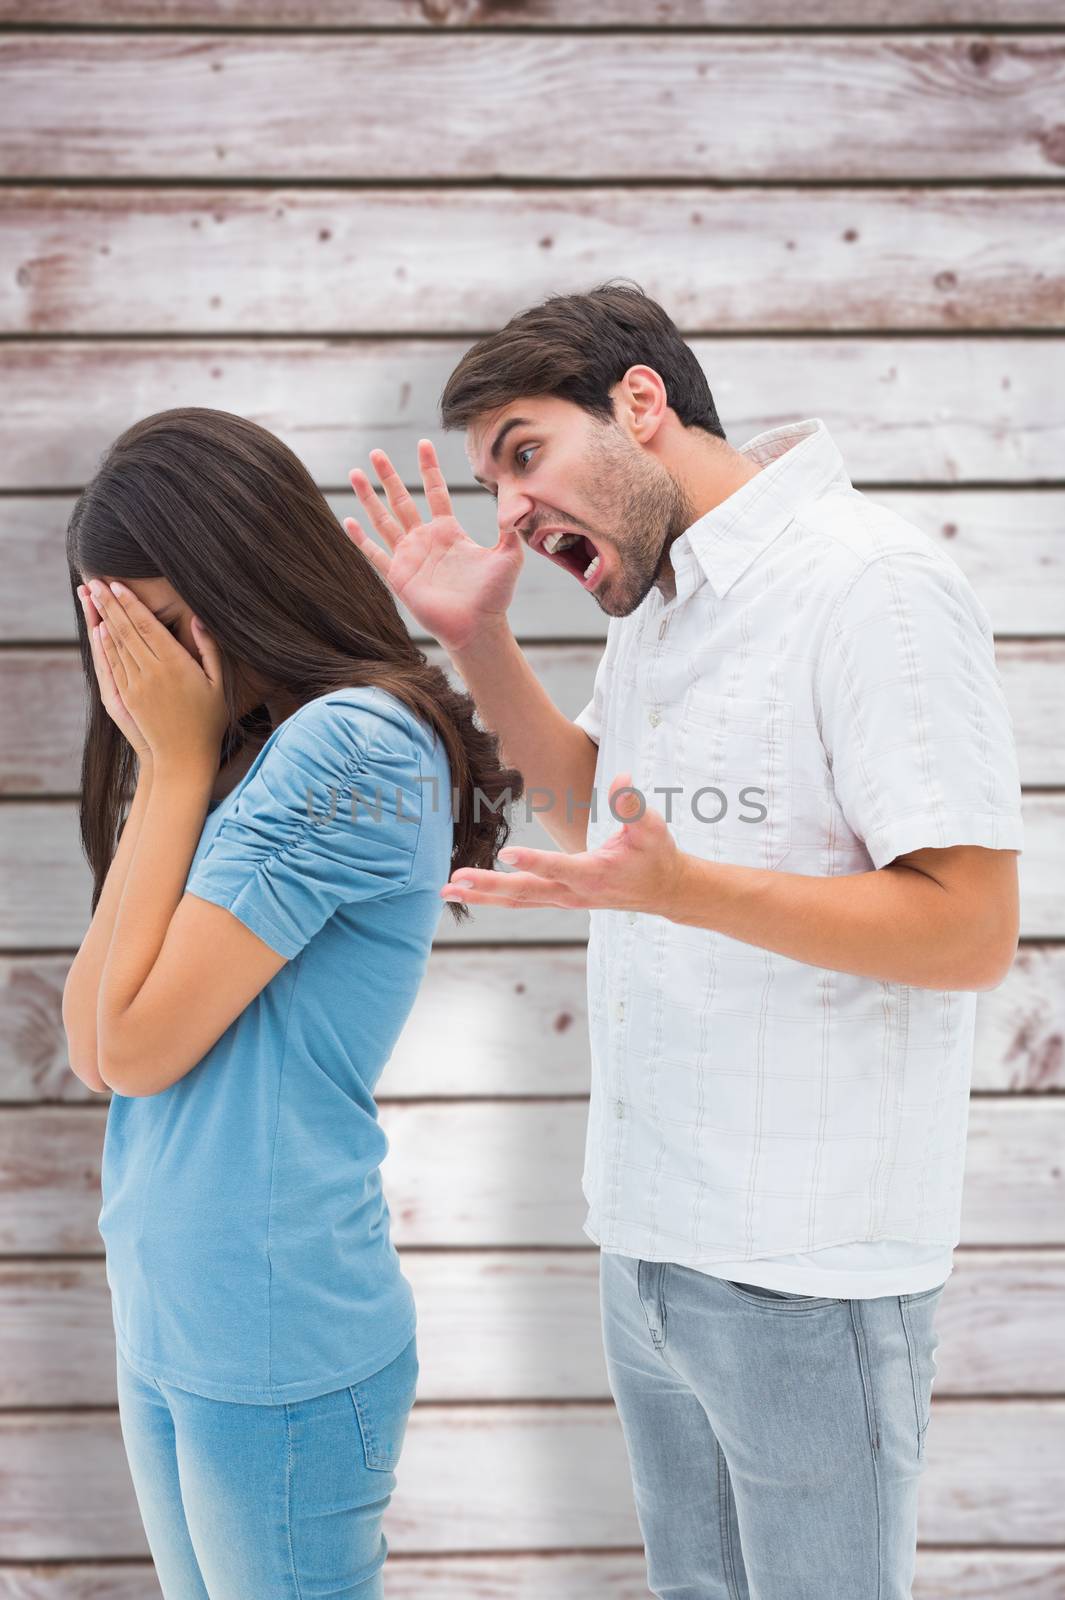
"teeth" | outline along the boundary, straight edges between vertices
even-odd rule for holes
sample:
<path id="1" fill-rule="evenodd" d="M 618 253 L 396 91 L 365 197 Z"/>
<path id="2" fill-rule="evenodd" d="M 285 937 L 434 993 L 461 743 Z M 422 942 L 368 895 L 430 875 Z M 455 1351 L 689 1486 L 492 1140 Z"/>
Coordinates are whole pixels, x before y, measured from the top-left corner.
<path id="1" fill-rule="evenodd" d="M 585 570 L 583 575 L 585 582 L 596 573 L 600 564 L 600 557 L 598 553 Z"/>
<path id="2" fill-rule="evenodd" d="M 545 537 L 542 548 L 549 554 L 554 554 L 561 548 L 567 548 L 577 541 L 578 535 L 556 532 Z"/>

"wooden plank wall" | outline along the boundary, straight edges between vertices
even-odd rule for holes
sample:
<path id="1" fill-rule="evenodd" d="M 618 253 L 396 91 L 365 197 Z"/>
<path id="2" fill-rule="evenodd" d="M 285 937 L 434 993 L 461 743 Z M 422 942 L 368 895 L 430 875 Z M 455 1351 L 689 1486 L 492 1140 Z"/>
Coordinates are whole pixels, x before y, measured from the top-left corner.
<path id="1" fill-rule="evenodd" d="M 1065 1097 L 1065 696 L 1065 14 L 1057 0 L 461 0 L 0 0 L 0 533 L 7 602 L 0 618 L 0 814 L 5 820 L 0 938 L 0 1598 L 143 1600 L 158 1593 L 120 1447 L 109 1306 L 96 1218 L 105 1099 L 86 1092 L 66 1067 L 59 996 L 86 919 L 88 883 L 74 832 L 81 698 L 61 542 L 72 495 L 121 426 L 170 403 L 209 403 L 250 414 L 283 434 L 345 511 L 346 470 L 379 443 L 412 472 L 416 437 L 434 434 L 474 536 L 493 539 L 492 504 L 472 487 L 460 438 L 438 433 L 440 387 L 467 342 L 542 294 L 627 275 L 664 301 L 700 353 L 733 442 L 789 418 L 820 414 L 838 437 L 855 480 L 910 516 L 965 567 L 991 615 L 1020 748 L 1028 823 L 1022 947 L 1010 977 L 980 1001 L 963 1242 L 944 1301 L 915 1593 L 921 1600 L 1051 1600 L 1065 1595 Z M 423 994 L 380 1087 L 395 1235 L 419 1300 L 423 1379 L 388 1523 L 394 1600 L 642 1600 L 647 1594 L 631 1492 L 598 1340 L 596 1254 L 581 1231 L 580 1175 L 587 1083 L 582 916 L 478 914 L 458 936 L 444 920 Z M 563 573 L 530 559 L 515 610 L 516 627 L 551 692 L 571 714 L 587 699 L 605 620 Z"/>

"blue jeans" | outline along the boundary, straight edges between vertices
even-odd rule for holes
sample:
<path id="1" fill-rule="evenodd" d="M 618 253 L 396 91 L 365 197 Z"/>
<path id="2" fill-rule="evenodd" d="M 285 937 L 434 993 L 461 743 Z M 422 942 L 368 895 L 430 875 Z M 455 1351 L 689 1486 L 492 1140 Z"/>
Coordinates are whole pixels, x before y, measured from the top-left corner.
<path id="1" fill-rule="evenodd" d="M 391 1495 L 419 1369 L 414 1336 L 403 1352 L 377 1373 L 353 1385 L 293 1403 L 271 1405 L 219 1401 L 136 1375 L 118 1353 L 117 1371 L 120 1424 L 139 1508 L 164 1600 L 381 1600 L 387 1544 L 380 1524 Z"/>
<path id="2" fill-rule="evenodd" d="M 910 1600 L 915 1561 L 918 1480 L 923 1468 L 937 1337 L 932 1324 L 944 1285 L 914 1294 L 855 1300 L 800 1296 L 727 1281 L 688 1267 L 600 1252 L 600 1300 L 608 1374 L 625 1438 L 651 1591 L 667 1600 Z"/>

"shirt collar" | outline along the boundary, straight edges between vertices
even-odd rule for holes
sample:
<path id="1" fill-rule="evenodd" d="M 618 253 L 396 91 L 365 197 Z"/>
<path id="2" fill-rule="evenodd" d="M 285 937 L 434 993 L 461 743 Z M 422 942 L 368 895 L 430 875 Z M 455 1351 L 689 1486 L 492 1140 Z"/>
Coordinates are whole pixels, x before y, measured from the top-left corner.
<path id="1" fill-rule="evenodd" d="M 676 576 L 677 599 L 693 591 L 704 573 L 716 595 L 721 598 L 773 539 L 792 521 L 800 505 L 819 496 L 833 481 L 850 486 L 839 450 L 821 419 L 813 418 L 763 432 L 740 447 L 740 453 L 761 465 L 760 472 L 686 529 L 669 549 Z"/>

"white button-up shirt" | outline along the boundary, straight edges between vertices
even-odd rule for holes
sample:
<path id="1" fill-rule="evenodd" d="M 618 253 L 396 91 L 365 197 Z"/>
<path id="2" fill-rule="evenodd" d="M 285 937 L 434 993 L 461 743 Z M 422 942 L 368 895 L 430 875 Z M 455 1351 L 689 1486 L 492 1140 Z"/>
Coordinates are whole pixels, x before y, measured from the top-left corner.
<path id="1" fill-rule="evenodd" d="M 591 701 L 575 720 L 599 744 L 590 850 L 619 827 L 606 806 L 609 782 L 622 771 L 666 817 L 682 850 L 705 859 L 815 876 L 869 872 L 914 849 L 968 844 L 1021 851 L 1020 787 L 1011 720 L 996 667 L 990 621 L 959 566 L 921 531 L 853 489 L 825 425 L 816 419 L 764 433 L 743 448 L 762 470 L 673 542 L 674 600 L 653 587 L 632 615 L 611 619 Z M 605 1249 L 792 1291 L 843 1296 L 912 1292 L 944 1281 L 959 1237 L 976 992 L 943 992 L 829 970 L 661 916 L 592 911 L 587 967 L 592 1078 L 583 1186 L 589 1209 L 584 1231 Z"/>

